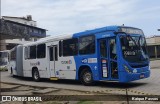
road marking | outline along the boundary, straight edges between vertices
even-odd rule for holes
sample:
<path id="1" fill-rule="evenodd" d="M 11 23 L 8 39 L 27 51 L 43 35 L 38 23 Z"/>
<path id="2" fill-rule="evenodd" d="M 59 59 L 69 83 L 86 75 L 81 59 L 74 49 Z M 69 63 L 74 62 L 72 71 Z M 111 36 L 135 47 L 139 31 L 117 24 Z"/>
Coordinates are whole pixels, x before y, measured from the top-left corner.
<path id="1" fill-rule="evenodd" d="M 126 89 L 113 89 L 115 90 L 110 89 L 108 90 L 95 90 L 97 91 L 93 90 L 95 91 L 90 91 L 90 93 L 104 93 L 117 92 L 115 91 L 120 92 L 126 92 Z M 128 93 L 135 93 L 133 94 L 144 95 L 152 95 L 152 94 L 145 92 L 136 90 L 128 89 L 127 88 Z M 130 95 L 131 94 L 129 94 L 129 95 Z"/>

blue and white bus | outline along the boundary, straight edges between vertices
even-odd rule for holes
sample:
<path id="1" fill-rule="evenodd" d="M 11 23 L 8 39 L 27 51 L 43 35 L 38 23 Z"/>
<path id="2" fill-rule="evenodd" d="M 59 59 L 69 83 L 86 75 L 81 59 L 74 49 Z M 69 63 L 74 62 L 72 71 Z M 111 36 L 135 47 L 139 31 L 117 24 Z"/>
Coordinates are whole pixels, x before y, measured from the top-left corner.
<path id="1" fill-rule="evenodd" d="M 146 47 L 146 42 L 145 37 L 142 30 L 137 28 L 132 27 L 120 26 L 109 26 L 100 28 L 77 33 L 71 35 L 55 36 L 47 37 L 38 41 L 25 44 L 17 47 L 16 53 L 18 57 L 17 58 L 15 71 L 9 71 L 13 72 L 17 71 L 15 75 L 26 77 L 33 77 L 34 81 L 38 81 L 42 78 L 50 78 L 51 80 L 66 79 L 80 80 L 84 85 L 90 85 L 97 81 L 109 81 L 128 82 L 145 78 L 149 78 L 150 74 L 149 59 Z"/>

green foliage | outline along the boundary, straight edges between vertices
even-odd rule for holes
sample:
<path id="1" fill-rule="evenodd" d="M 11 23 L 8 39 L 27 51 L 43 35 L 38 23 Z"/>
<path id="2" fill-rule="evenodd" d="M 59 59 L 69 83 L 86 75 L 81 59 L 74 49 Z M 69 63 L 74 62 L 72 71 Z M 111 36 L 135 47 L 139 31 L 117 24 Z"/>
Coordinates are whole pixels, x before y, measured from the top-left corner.
<path id="1" fill-rule="evenodd" d="M 5 66 L 4 68 L 0 68 L 0 71 L 8 71 L 8 70 Z"/>

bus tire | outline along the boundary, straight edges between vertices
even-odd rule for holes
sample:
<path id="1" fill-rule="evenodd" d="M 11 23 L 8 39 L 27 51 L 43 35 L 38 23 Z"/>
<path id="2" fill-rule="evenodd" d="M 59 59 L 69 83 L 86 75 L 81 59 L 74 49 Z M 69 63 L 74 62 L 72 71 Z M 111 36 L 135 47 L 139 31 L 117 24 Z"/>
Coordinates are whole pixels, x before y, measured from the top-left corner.
<path id="1" fill-rule="evenodd" d="M 33 80 L 37 82 L 41 80 L 40 79 L 39 73 L 37 69 L 36 69 L 34 70 L 33 71 L 32 76 Z"/>
<path id="2" fill-rule="evenodd" d="M 94 84 L 92 72 L 90 70 L 86 69 L 82 70 L 82 72 L 80 74 L 80 79 L 81 83 L 85 85 L 86 86 L 93 85 Z"/>

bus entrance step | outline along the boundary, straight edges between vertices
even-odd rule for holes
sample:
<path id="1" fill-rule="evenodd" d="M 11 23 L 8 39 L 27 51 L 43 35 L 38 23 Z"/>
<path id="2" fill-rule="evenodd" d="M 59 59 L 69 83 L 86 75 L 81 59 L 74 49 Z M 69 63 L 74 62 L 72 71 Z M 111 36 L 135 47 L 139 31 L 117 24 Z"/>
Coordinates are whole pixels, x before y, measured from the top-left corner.
<path id="1" fill-rule="evenodd" d="M 50 77 L 50 80 L 58 80 L 58 78 L 56 77 Z"/>

